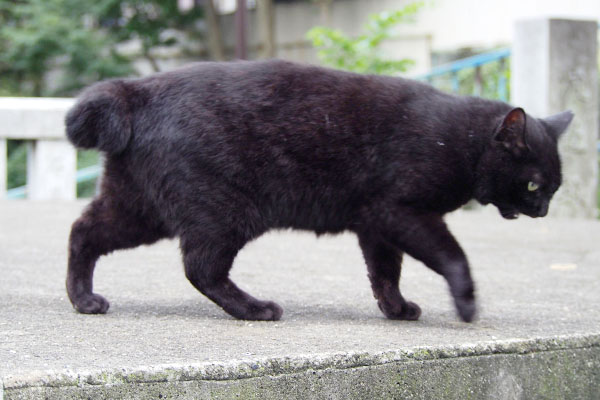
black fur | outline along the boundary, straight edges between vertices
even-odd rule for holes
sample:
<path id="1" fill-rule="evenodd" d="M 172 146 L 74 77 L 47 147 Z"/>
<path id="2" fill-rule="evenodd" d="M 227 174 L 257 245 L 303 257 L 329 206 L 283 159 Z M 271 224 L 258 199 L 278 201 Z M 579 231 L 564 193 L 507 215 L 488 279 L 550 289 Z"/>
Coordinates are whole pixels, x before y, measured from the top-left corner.
<path id="1" fill-rule="evenodd" d="M 127 88 L 117 81 L 99 83 L 91 87 L 81 95 L 77 106 L 70 110 L 66 117 L 66 134 L 70 141 L 75 145 L 82 148 L 95 148 L 101 151 L 116 154 L 124 151 L 131 137 L 131 119 Z"/>
<path id="2" fill-rule="evenodd" d="M 67 117 L 67 134 L 75 146 L 96 147 L 107 154 L 101 192 L 74 224 L 71 232 L 67 289 L 74 307 L 82 313 L 105 313 L 109 302 L 92 291 L 93 270 L 98 257 L 114 250 L 152 243 L 164 237 L 179 237 L 187 277 L 195 287 L 237 319 L 278 320 L 283 311 L 276 303 L 257 300 L 239 289 L 228 277 L 232 262 L 243 245 L 270 229 L 293 228 L 325 233 L 356 232 L 365 258 L 374 294 L 383 313 L 391 319 L 417 319 L 421 311 L 416 304 L 404 300 L 399 290 L 401 256 L 404 251 L 447 279 L 461 319 L 471 321 L 475 313 L 474 289 L 465 255 L 443 222 L 442 216 L 473 199 L 497 205 L 504 217 L 513 218 L 520 212 L 534 217 L 546 215 L 549 200 L 560 184 L 560 166 L 556 142 L 573 117 L 569 112 L 541 121 L 504 103 L 445 94 L 425 84 L 398 78 L 359 75 L 280 61 L 261 62 L 203 63 L 141 79 L 107 81 L 88 88 Z"/>

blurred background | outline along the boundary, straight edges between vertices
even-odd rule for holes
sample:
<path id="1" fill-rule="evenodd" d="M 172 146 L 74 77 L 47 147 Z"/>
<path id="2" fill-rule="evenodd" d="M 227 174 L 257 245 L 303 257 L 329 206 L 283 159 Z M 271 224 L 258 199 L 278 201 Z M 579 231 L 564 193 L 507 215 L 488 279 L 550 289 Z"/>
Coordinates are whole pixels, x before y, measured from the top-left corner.
<path id="1" fill-rule="evenodd" d="M 516 21 L 533 18 L 552 17 L 600 21 L 600 0 L 515 0 L 493 1 L 471 0 L 370 0 L 146 0 L 130 1 L 108 0 L 0 0 L 0 96 L 22 97 L 73 97 L 83 87 L 99 80 L 115 77 L 135 77 L 168 70 L 193 61 L 278 58 L 322 65 L 363 73 L 399 75 L 428 81 L 442 90 L 503 100 L 510 100 L 511 46 L 513 41 Z M 25 185 L 27 180 L 27 150 L 24 140 L 7 140 L 7 187 L 14 197 L 25 196 L 24 191 L 10 191 Z M 93 196 L 97 169 L 78 176 L 77 196 L 82 197 Z M 77 166 L 79 170 L 99 164 L 96 152 L 77 152 Z"/>

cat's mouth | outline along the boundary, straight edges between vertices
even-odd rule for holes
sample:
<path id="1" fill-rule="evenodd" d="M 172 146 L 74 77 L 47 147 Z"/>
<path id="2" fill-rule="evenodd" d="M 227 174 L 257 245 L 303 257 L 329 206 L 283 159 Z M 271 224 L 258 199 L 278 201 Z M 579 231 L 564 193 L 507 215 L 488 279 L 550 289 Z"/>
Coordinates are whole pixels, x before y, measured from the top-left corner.
<path id="1" fill-rule="evenodd" d="M 511 220 L 513 219 L 517 219 L 519 215 L 519 211 L 513 208 L 502 207 L 498 207 L 500 213 L 503 218 Z"/>

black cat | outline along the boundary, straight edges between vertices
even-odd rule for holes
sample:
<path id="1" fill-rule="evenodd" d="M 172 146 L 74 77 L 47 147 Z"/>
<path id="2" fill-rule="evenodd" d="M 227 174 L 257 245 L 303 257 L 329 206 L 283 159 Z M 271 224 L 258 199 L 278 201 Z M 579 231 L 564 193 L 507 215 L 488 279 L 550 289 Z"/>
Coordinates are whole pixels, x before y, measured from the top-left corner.
<path id="1" fill-rule="evenodd" d="M 92 290 L 93 270 L 98 257 L 114 250 L 149 244 L 166 237 L 179 237 L 187 279 L 200 291 L 234 317 L 251 320 L 279 320 L 283 311 L 275 302 L 260 301 L 243 292 L 228 277 L 235 256 L 246 243 L 270 229 L 285 228 L 312 230 L 318 234 L 351 231 L 357 234 L 380 310 L 390 319 L 417 320 L 421 313 L 419 306 L 404 299 L 399 290 L 401 259 L 404 252 L 419 260 L 446 279 L 462 320 L 471 321 L 475 315 L 474 288 L 466 257 L 441 218 L 472 199 L 496 205 L 504 218 L 514 218 L 520 213 L 533 217 L 546 216 L 550 199 L 562 181 L 556 142 L 574 117 L 569 111 L 541 120 L 501 102 L 445 94 L 425 84 L 400 78 L 368 76 L 279 61 L 260 62 L 202 63 L 141 79 L 105 81 L 86 89 L 66 118 L 67 136 L 78 147 L 99 149 L 107 155 L 100 193 L 71 228 L 67 288 L 73 306 L 81 313 L 106 313 L 110 303 Z"/>

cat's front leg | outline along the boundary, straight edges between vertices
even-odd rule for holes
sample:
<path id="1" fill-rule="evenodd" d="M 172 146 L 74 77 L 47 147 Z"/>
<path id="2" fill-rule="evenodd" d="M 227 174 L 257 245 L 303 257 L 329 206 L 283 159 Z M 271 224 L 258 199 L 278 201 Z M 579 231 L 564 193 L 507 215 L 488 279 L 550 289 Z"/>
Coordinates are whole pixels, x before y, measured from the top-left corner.
<path id="1" fill-rule="evenodd" d="M 402 217 L 404 224 L 408 224 L 403 233 L 396 236 L 399 246 L 410 255 L 444 277 L 448 283 L 458 312 L 462 320 L 466 322 L 471 322 L 475 316 L 476 310 L 474 291 L 474 284 L 472 280 L 468 261 L 465 254 L 456 240 L 448 229 L 441 216 L 433 214 L 409 214 Z"/>
<path id="2" fill-rule="evenodd" d="M 399 283 L 401 272 L 402 255 L 400 251 L 382 240 L 376 233 L 372 234 L 362 232 L 358 234 L 359 243 L 368 268 L 369 276 L 374 296 L 377 300 L 379 308 L 387 318 L 401 320 L 417 320 L 421 313 L 419 306 L 414 303 L 405 300 L 401 294 L 399 288 Z"/>
<path id="3" fill-rule="evenodd" d="M 463 251 L 449 230 L 439 214 L 418 212 L 408 209 L 397 209 L 393 216 L 389 214 L 373 218 L 370 223 L 388 243 L 413 257 L 444 277 L 448 283 L 458 312 L 462 320 L 469 322 L 473 320 L 476 310 L 474 292 L 474 285 L 470 273 L 468 261 Z"/>

